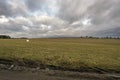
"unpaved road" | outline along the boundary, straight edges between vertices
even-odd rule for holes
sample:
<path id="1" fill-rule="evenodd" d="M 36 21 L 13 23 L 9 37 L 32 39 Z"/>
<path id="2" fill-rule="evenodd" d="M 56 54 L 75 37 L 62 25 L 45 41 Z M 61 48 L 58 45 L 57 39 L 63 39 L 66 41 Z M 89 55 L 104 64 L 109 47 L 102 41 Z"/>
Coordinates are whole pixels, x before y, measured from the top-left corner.
<path id="1" fill-rule="evenodd" d="M 0 70 L 0 80 L 120 80 L 120 74 L 105 74 L 89 73 L 85 73 L 75 72 L 65 71 L 51 70 L 47 70 L 33 71 L 35 70 L 31 71 L 18 71 L 4 70 Z"/>

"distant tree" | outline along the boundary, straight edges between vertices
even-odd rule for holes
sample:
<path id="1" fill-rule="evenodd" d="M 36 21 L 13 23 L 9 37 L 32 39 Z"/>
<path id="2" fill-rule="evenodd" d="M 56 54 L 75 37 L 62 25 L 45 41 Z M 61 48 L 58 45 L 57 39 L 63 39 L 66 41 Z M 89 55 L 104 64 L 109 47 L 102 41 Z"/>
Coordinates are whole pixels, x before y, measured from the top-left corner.
<path id="1" fill-rule="evenodd" d="M 104 38 L 109 39 L 109 37 L 107 36 Z"/>
<path id="2" fill-rule="evenodd" d="M 90 36 L 87 38 L 95 38 L 91 36 Z"/>
<path id="3" fill-rule="evenodd" d="M 117 39 L 120 39 L 120 37 L 117 37 Z"/>
<path id="4" fill-rule="evenodd" d="M 82 35 L 80 38 L 84 38 Z"/>
<path id="5" fill-rule="evenodd" d="M 22 37 L 19 39 L 29 39 L 26 37 Z"/>
<path id="6" fill-rule="evenodd" d="M 114 37 L 110 36 L 109 39 L 112 39 Z"/>
<path id="7" fill-rule="evenodd" d="M 89 38 L 87 35 L 85 38 Z"/>
<path id="8" fill-rule="evenodd" d="M 10 39 L 11 37 L 7 35 L 0 35 L 0 39 Z"/>

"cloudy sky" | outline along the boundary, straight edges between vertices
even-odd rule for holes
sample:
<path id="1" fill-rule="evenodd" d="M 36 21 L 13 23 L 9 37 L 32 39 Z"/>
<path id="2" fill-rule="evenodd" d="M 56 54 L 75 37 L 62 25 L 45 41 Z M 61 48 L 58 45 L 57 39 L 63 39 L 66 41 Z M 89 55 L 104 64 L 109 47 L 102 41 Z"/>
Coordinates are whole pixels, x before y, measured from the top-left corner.
<path id="1" fill-rule="evenodd" d="M 0 34 L 9 35 L 13 37 L 58 37 L 56 36 L 63 37 L 70 37 L 89 36 L 120 36 L 120 0 L 0 0 Z"/>

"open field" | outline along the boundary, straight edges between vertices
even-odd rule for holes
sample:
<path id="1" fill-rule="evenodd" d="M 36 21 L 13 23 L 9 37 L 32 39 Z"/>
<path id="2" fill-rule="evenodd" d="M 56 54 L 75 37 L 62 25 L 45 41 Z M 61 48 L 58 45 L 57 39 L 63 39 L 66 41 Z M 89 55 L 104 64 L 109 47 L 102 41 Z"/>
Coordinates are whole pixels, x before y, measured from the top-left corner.
<path id="1" fill-rule="evenodd" d="M 30 42 L 26 42 L 26 40 L 24 39 L 0 39 L 0 61 L 1 63 L 5 63 L 5 62 L 1 60 L 5 60 L 9 62 L 11 62 L 11 64 L 26 65 L 34 67 L 39 66 L 52 66 L 61 68 L 66 69 L 76 70 L 80 71 L 100 70 L 108 72 L 120 72 L 120 40 L 116 39 L 89 39 L 71 38 L 61 38 L 59 39 L 30 39 Z"/>

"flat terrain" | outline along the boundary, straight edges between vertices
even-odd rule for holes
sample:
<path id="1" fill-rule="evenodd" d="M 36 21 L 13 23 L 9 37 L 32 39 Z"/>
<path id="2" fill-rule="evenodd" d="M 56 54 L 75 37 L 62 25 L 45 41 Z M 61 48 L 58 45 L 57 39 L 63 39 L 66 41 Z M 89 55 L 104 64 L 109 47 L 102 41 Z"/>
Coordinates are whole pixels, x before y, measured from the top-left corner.
<path id="1" fill-rule="evenodd" d="M 33 67 L 38 67 L 42 68 L 44 67 L 60 69 L 68 70 L 83 71 L 95 71 L 100 72 L 98 71 L 109 72 L 115 72 L 119 73 L 120 71 L 120 40 L 118 39 L 89 39 L 71 38 L 62 38 L 58 39 L 30 39 L 30 42 L 26 42 L 26 40 L 24 39 L 0 39 L 0 63 L 3 64 L 8 64 L 13 65 L 11 64 L 18 65 L 23 65 Z"/>

